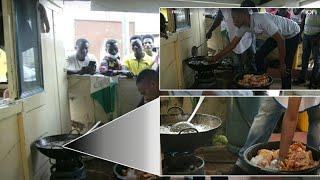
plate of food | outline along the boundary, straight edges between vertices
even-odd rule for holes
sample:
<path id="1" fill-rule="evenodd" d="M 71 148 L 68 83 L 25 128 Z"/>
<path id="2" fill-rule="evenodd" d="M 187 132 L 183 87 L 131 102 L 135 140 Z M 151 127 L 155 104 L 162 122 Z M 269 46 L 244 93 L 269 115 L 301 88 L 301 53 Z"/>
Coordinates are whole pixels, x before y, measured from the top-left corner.
<path id="1" fill-rule="evenodd" d="M 299 142 L 295 142 L 291 144 L 289 150 L 287 158 L 283 162 L 278 162 L 280 142 L 270 142 L 266 143 L 261 143 L 254 145 L 249 148 L 244 152 L 244 156 L 246 164 L 250 167 L 249 170 L 251 174 L 274 174 L 297 175 L 312 175 L 316 174 L 319 168 L 320 152 L 312 147 L 305 145 Z"/>
<path id="2" fill-rule="evenodd" d="M 234 80 L 237 86 L 242 89 L 269 89 L 270 85 L 274 82 L 273 81 L 272 77 L 265 74 L 239 74 L 237 75 L 236 75 Z"/>

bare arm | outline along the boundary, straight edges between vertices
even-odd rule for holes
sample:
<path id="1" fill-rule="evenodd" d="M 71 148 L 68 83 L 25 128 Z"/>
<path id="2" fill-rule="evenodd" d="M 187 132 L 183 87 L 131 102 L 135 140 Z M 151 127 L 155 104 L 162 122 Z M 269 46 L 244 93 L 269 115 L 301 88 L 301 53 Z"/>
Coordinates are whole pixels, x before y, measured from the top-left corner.
<path id="1" fill-rule="evenodd" d="M 219 10 L 216 17 L 215 18 L 213 23 L 211 27 L 208 31 L 206 35 L 206 38 L 209 39 L 210 39 L 212 35 L 212 31 L 214 31 L 221 23 L 223 19 L 223 16 L 221 10 Z"/>
<path id="2" fill-rule="evenodd" d="M 287 156 L 288 151 L 293 139 L 295 130 L 297 125 L 298 119 L 299 108 L 301 101 L 301 97 L 289 97 L 288 103 L 288 107 L 283 119 L 281 134 L 280 148 L 279 157 L 280 160 L 284 160 Z"/>
<path id="3" fill-rule="evenodd" d="M 237 45 L 240 41 L 241 40 L 241 36 L 240 38 L 236 36 L 235 36 L 227 47 L 220 52 L 215 55 L 213 59 L 213 61 L 217 61 L 219 60 L 231 52 Z"/>
<path id="4" fill-rule="evenodd" d="M 279 52 L 279 56 L 280 64 L 282 69 L 285 68 L 285 58 L 286 52 L 285 45 L 285 41 L 284 37 L 281 36 L 279 32 L 275 33 L 272 37 L 277 43 Z"/>
<path id="5" fill-rule="evenodd" d="M 76 70 L 67 70 L 67 74 L 69 75 L 76 74 L 80 74 L 80 71 Z"/>

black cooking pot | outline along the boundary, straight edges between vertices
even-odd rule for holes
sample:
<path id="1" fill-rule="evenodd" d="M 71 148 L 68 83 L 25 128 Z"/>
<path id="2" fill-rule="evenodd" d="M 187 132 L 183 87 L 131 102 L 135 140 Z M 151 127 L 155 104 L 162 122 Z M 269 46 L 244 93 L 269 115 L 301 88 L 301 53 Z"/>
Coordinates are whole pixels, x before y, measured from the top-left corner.
<path id="1" fill-rule="evenodd" d="M 61 160 L 66 159 L 72 159 L 81 156 L 81 154 L 71 150 L 65 149 L 62 146 L 66 143 L 81 136 L 81 134 L 60 134 L 62 135 L 57 135 L 49 136 L 42 138 L 41 138 L 36 141 L 35 140 L 35 145 L 40 152 L 50 158 Z"/>
<path id="2" fill-rule="evenodd" d="M 118 180 L 127 180 L 131 178 L 134 178 L 132 177 L 128 177 L 124 175 L 123 175 L 122 171 L 124 170 L 128 170 L 129 167 L 123 166 L 119 164 L 115 164 L 117 165 L 114 165 L 113 170 L 114 178 Z"/>
<path id="3" fill-rule="evenodd" d="M 215 133 L 217 129 L 221 124 L 221 118 L 212 115 L 202 114 L 196 114 L 191 122 L 191 123 L 195 125 L 200 124 L 205 125 L 210 127 L 208 131 L 199 132 L 195 129 L 185 129 L 181 131 L 177 134 L 173 134 L 165 133 L 160 131 L 161 148 L 163 153 L 170 152 L 190 152 L 194 150 L 199 147 L 210 145 L 212 144 L 212 138 Z M 185 114 L 181 108 L 177 107 L 173 107 L 168 110 L 168 114 L 164 115 L 161 115 L 161 119 L 160 122 L 161 126 L 169 126 L 174 124 L 178 122 L 185 121 L 190 117 L 190 114 Z M 176 108 L 181 109 L 181 114 L 169 114 L 169 110 Z M 185 132 L 192 130 L 190 133 L 185 133 Z"/>
<path id="4" fill-rule="evenodd" d="M 239 73 L 241 74 L 237 74 L 234 79 L 235 80 L 233 80 L 235 84 L 238 89 L 269 89 L 273 82 L 273 80 L 271 76 L 268 76 L 268 80 L 269 79 L 267 84 L 263 86 L 256 87 L 248 86 L 244 86 L 239 84 L 239 80 L 243 79 L 243 76 L 246 74 Z"/>
<path id="5" fill-rule="evenodd" d="M 208 62 L 208 58 L 210 57 L 204 56 L 194 56 L 196 57 L 191 57 L 187 59 L 184 60 L 185 63 L 192 69 L 196 71 L 211 71 L 215 69 L 218 65 L 217 63 L 213 64 L 203 64 L 200 62 Z"/>
<path id="6" fill-rule="evenodd" d="M 262 143 L 256 144 L 250 147 L 244 152 L 244 156 L 245 162 L 249 168 L 248 170 L 250 174 L 259 174 L 259 175 L 263 174 L 284 175 L 313 175 L 317 174 L 317 170 L 320 168 L 320 164 L 312 168 L 304 170 L 296 171 L 280 171 L 269 169 L 259 167 L 251 163 L 250 160 L 257 155 L 258 151 L 261 149 L 265 149 L 274 150 L 279 149 L 280 145 L 280 144 L 279 140 L 278 142 L 274 142 Z M 314 161 L 319 161 L 320 159 L 320 152 L 317 150 L 309 146 L 306 146 L 307 150 L 311 150 L 313 157 Z"/>
<path id="7" fill-rule="evenodd" d="M 201 158 L 192 154 L 188 153 L 184 153 L 180 154 L 176 154 L 169 157 L 171 158 L 165 158 L 162 162 L 163 170 L 163 174 L 166 175 L 203 175 L 205 174 L 204 167 L 204 160 Z"/>

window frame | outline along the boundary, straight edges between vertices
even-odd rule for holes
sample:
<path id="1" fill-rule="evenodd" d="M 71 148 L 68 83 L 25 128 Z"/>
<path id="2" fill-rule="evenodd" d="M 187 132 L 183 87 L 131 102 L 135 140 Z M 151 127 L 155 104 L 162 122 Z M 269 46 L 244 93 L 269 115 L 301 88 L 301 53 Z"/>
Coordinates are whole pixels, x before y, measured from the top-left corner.
<path id="1" fill-rule="evenodd" d="M 14 6 L 15 0 L 13 0 L 12 3 L 12 18 L 14 21 L 12 24 L 15 33 L 13 33 L 15 38 L 14 39 L 13 43 L 15 47 L 14 51 L 15 55 L 16 65 L 16 73 L 17 77 L 16 80 L 17 88 L 16 90 L 17 94 L 16 98 L 17 97 L 21 99 L 35 95 L 44 91 L 44 84 L 43 71 L 42 54 L 41 43 L 40 22 L 38 9 L 36 9 L 36 19 L 35 23 L 36 25 L 34 26 L 37 32 L 37 42 L 36 40 L 37 47 L 37 51 L 34 51 L 34 56 L 38 56 L 38 62 L 34 62 L 40 67 L 34 67 L 39 70 L 36 74 L 37 81 L 36 81 L 35 85 L 30 88 L 25 90 L 23 87 L 25 83 L 23 79 L 23 62 L 18 55 L 24 51 L 19 52 L 19 42 L 17 38 L 18 36 L 18 16 L 16 12 L 16 7 Z M 36 2 L 36 7 L 38 7 L 39 1 Z"/>

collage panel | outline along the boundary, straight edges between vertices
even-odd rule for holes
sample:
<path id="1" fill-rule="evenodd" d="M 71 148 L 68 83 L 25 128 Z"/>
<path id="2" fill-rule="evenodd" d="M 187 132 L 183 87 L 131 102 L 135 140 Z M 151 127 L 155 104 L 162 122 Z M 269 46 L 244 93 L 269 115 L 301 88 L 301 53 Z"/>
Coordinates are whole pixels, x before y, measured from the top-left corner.
<path id="1" fill-rule="evenodd" d="M 162 165 L 162 175 L 201 175 L 212 176 L 222 175 L 279 176 L 312 176 L 319 175 L 320 145 L 319 131 L 320 97 L 314 97 L 232 97 L 209 97 L 205 96 L 195 97 L 160 97 L 160 134 Z"/>
<path id="2" fill-rule="evenodd" d="M 319 67 L 317 63 L 319 59 L 319 45 L 317 17 L 318 9 L 300 8 L 278 8 L 254 7 L 253 1 L 244 1 L 239 8 L 216 7 L 200 8 L 196 7 L 184 8 L 160 8 L 160 34 L 161 38 L 160 43 L 161 66 L 160 71 L 160 90 L 200 90 L 204 89 L 219 90 L 224 89 L 235 90 L 239 89 L 244 90 L 264 90 L 268 89 L 285 90 L 301 90 L 318 89 L 319 83 Z"/>
<path id="3" fill-rule="evenodd" d="M 320 87 L 320 1 L 312 0 L 150 0 L 0 0 L 0 179 L 9 180 L 135 180 L 238 180 L 318 179 L 320 173 L 320 124 L 319 119 Z"/>

